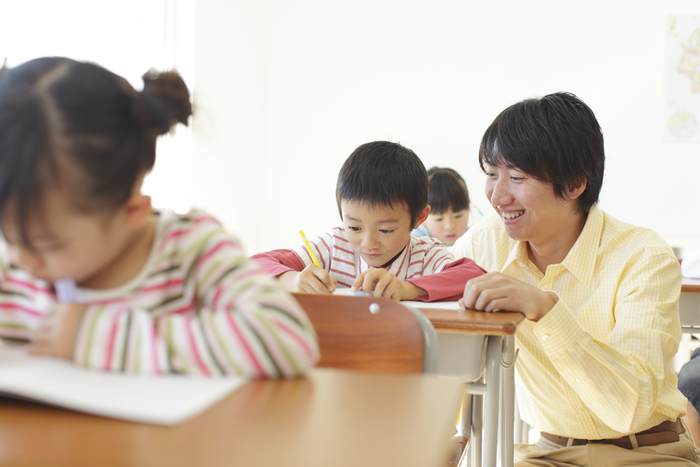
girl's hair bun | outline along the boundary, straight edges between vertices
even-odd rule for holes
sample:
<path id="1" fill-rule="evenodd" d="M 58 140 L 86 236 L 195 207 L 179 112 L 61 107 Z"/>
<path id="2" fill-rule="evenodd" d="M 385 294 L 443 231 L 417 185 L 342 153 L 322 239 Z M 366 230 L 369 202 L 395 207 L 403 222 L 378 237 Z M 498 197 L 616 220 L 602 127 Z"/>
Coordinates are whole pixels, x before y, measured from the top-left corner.
<path id="1" fill-rule="evenodd" d="M 188 118 L 192 113 L 192 105 L 190 101 L 190 95 L 186 85 L 178 73 L 174 72 L 167 72 L 159 73 L 150 71 L 142 77 L 144 84 L 144 88 L 137 96 L 134 105 L 134 114 L 141 125 L 148 129 L 152 129 L 159 135 L 166 134 L 172 126 L 179 122 L 188 125 Z"/>

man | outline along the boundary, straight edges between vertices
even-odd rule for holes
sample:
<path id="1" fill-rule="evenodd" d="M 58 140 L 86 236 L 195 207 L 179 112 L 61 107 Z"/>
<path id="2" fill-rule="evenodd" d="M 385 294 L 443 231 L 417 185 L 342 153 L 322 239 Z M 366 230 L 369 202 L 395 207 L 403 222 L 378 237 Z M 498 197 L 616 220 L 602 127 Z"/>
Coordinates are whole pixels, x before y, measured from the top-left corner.
<path id="1" fill-rule="evenodd" d="M 519 466 L 700 465 L 695 446 L 679 417 L 685 414 L 686 399 L 679 391 L 671 363 L 681 336 L 678 308 L 681 280 L 679 264 L 670 247 L 654 232 L 618 221 L 596 207 L 603 179 L 604 165 L 603 137 L 598 122 L 588 106 L 571 93 L 556 93 L 537 99 L 529 99 L 506 108 L 484 133 L 479 154 L 480 164 L 487 177 L 485 192 L 498 215 L 484 217 L 454 245 L 455 257 L 470 257 L 490 273 L 467 281 L 462 305 L 482 311 L 520 311 L 527 317 L 516 332 L 516 346 L 520 348 L 517 364 L 516 382 L 522 419 L 542 432 L 537 444 L 515 446 Z"/>

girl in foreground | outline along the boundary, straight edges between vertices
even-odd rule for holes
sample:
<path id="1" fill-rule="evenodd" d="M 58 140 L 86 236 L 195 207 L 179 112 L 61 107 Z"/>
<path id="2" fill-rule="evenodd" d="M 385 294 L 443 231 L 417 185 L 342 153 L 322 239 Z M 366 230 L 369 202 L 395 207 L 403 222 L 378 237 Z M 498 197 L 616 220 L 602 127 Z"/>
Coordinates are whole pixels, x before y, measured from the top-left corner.
<path id="1" fill-rule="evenodd" d="M 0 253 L 0 337 L 28 339 L 31 353 L 68 359 L 94 369 L 140 373 L 236 374 L 254 376 L 290 376 L 302 374 L 319 359 L 315 333 L 301 308 L 247 257 L 238 243 L 214 218 L 196 210 L 185 215 L 153 210 L 150 198 L 140 192 L 144 178 L 154 165 L 156 139 L 178 122 L 186 124 L 192 111 L 187 88 L 177 73 L 146 74 L 143 91 L 137 92 L 126 80 L 95 64 L 55 57 L 35 59 L 15 68 L 0 71 Z"/>

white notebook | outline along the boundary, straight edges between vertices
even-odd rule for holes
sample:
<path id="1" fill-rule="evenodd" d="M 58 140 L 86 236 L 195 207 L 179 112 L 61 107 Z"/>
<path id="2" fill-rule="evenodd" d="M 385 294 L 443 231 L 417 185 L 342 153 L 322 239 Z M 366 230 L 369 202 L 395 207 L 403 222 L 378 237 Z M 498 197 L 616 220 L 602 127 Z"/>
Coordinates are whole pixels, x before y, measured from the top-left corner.
<path id="1" fill-rule="evenodd" d="M 235 377 L 208 378 L 176 375 L 158 376 L 144 376 L 88 370 L 74 365 L 68 361 L 28 355 L 22 346 L 0 342 L 0 395 L 21 398 L 107 417 L 161 425 L 176 425 L 202 412 L 247 382 L 247 378 Z"/>

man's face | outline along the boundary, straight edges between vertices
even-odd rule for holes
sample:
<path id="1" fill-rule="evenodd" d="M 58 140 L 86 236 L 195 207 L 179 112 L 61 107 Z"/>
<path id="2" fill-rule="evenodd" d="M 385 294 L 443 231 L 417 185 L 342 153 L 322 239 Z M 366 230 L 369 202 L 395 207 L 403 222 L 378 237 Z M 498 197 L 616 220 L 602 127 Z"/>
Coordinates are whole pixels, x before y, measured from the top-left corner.
<path id="1" fill-rule="evenodd" d="M 556 196 L 552 184 L 538 180 L 519 170 L 497 164 L 485 166 L 487 178 L 485 186 L 485 192 L 492 205 L 500 215 L 505 225 L 508 235 L 516 240 L 529 242 L 533 245 L 546 245 L 556 241 L 559 236 L 570 229 L 571 223 L 576 217 L 577 199 L 563 199 Z"/>

